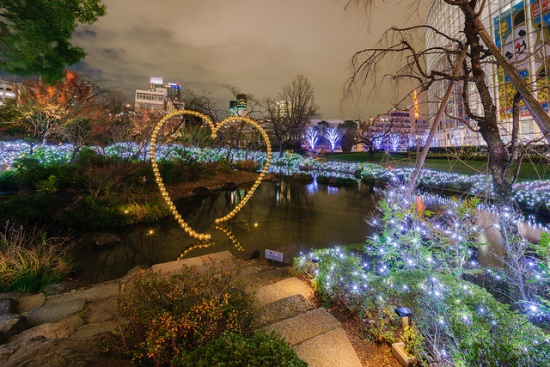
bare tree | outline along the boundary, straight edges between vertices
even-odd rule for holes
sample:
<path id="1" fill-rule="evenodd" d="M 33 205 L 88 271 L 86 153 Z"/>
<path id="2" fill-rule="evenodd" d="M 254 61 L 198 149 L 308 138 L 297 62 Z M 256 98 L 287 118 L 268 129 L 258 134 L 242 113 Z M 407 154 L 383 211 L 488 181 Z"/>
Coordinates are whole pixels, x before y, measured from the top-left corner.
<path id="1" fill-rule="evenodd" d="M 488 165 L 493 181 L 493 191 L 496 204 L 506 206 L 512 205 L 512 181 L 510 168 L 518 162 L 516 152 L 509 153 L 507 145 L 502 138 L 497 119 L 497 109 L 491 95 L 484 69 L 485 64 L 491 55 L 488 49 L 483 46 L 475 26 L 476 18 L 466 14 L 464 18 L 464 29 L 465 41 L 446 34 L 428 25 L 421 25 L 404 28 L 392 28 L 385 33 L 379 47 L 359 51 L 352 58 L 352 73 L 348 81 L 346 90 L 349 94 L 354 87 L 365 85 L 369 79 L 375 77 L 376 70 L 391 58 L 402 60 L 402 64 L 391 77 L 395 80 L 411 80 L 420 86 L 419 90 L 424 93 L 438 83 L 459 82 L 466 114 L 476 124 L 466 121 L 462 121 L 468 129 L 479 132 L 488 147 L 489 160 Z M 422 49 L 415 46 L 415 41 L 425 33 L 438 37 L 442 40 L 441 45 Z M 426 57 L 435 55 L 445 62 L 448 70 L 459 69 L 460 73 L 456 75 L 444 70 L 426 68 Z M 483 113 L 479 114 L 469 105 L 471 85 L 475 86 L 476 96 L 482 105 Z M 463 49 L 468 51 L 466 59 L 463 63 L 456 64 Z M 511 149 L 518 148 L 520 144 L 516 141 L 511 144 Z M 477 0 L 470 0 L 470 6 L 477 7 Z M 358 0 L 354 3 L 368 1 Z M 516 132 L 511 135 L 517 137 Z"/>
<path id="2" fill-rule="evenodd" d="M 311 119 L 317 116 L 318 112 L 318 107 L 315 103 L 315 99 L 313 87 L 307 78 L 302 75 L 297 75 L 290 83 L 284 86 L 278 96 L 278 101 L 271 98 L 264 98 L 263 103 L 267 116 L 271 121 L 272 127 L 271 133 L 274 137 L 279 147 L 280 155 L 284 151 L 289 144 L 298 142 L 308 123 Z"/>
<path id="3" fill-rule="evenodd" d="M 517 177 L 522 158 L 532 142 L 522 143 L 519 139 L 519 101 L 521 97 L 529 107 L 532 92 L 524 85 L 514 84 L 518 91 L 513 100 L 514 109 L 510 142 L 504 141 L 497 117 L 497 109 L 488 84 L 485 70 L 489 63 L 500 65 L 513 80 L 512 74 L 518 74 L 509 63 L 501 58 L 500 51 L 492 43 L 479 18 L 487 2 L 483 0 L 441 0 L 449 6 L 459 6 L 463 16 L 463 29 L 460 35 L 448 35 L 428 25 L 422 25 L 404 28 L 393 28 L 387 31 L 379 47 L 360 51 L 355 54 L 352 60 L 352 73 L 347 84 L 349 93 L 352 87 L 365 85 L 370 78 L 374 77 L 378 67 L 388 62 L 388 58 L 394 55 L 403 63 L 391 78 L 395 80 L 413 80 L 419 85 L 422 92 L 426 92 L 438 83 L 444 83 L 447 87 L 447 91 L 430 132 L 432 137 L 442 115 L 446 113 L 445 100 L 453 92 L 460 93 L 465 113 L 470 118 L 460 120 L 464 127 L 480 134 L 487 145 L 488 153 L 488 168 L 492 177 L 494 202 L 497 212 L 496 217 L 499 231 L 503 239 L 504 256 L 502 260 L 507 273 L 516 275 L 515 279 L 509 275 L 510 296 L 513 302 L 529 300 L 531 294 L 527 291 L 524 264 L 526 248 L 516 221 L 508 212 L 514 205 L 512 194 L 512 185 Z M 440 44 L 422 49 L 414 45 L 414 40 L 424 33 L 441 40 Z M 426 57 L 435 55 L 445 67 L 427 69 Z M 541 116 L 532 105 L 530 109 L 535 120 L 544 122 L 549 116 Z M 353 0 L 348 3 L 372 5 L 374 1 L 364 0 Z M 470 103 L 474 100 L 478 100 L 481 108 L 477 109 Z M 456 89 L 451 88 L 453 83 L 459 84 Z M 458 116 L 446 115 L 458 121 Z M 547 130 L 542 125 L 541 130 L 544 135 Z M 411 181 L 415 183 L 414 176 Z M 427 151 L 425 146 L 424 155 Z"/>
<path id="4" fill-rule="evenodd" d="M 214 122 L 219 121 L 219 110 L 209 94 L 212 94 L 208 91 L 204 90 L 198 93 L 191 89 L 186 89 L 182 91 L 182 100 L 184 101 L 185 109 L 195 111 L 203 114 L 207 116 Z M 191 117 L 186 116 L 190 124 L 200 124 L 203 122 L 199 119 L 195 119 Z"/>

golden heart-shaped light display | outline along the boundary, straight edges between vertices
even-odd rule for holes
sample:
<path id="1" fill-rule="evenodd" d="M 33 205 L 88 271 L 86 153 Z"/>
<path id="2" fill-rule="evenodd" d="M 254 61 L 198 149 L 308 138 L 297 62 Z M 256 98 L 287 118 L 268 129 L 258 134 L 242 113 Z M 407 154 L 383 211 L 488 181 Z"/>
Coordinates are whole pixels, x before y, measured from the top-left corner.
<path id="1" fill-rule="evenodd" d="M 251 125 L 259 131 L 263 138 L 267 148 L 267 158 L 263 168 L 260 174 L 246 195 L 227 215 L 215 219 L 216 224 L 229 220 L 241 210 L 253 194 L 267 172 L 271 158 L 271 146 L 266 132 L 259 124 L 249 118 L 239 117 L 231 117 L 224 120 L 216 125 L 205 115 L 194 111 L 186 110 L 179 110 L 165 116 L 155 127 L 152 135 L 150 148 L 151 162 L 155 179 L 162 196 L 175 219 L 183 230 L 191 236 L 201 241 L 207 241 L 211 238 L 211 234 L 201 233 L 197 232 L 190 227 L 180 215 L 169 194 L 165 187 L 159 171 L 156 159 L 155 152 L 158 134 L 164 123 L 175 116 L 184 115 L 194 116 L 202 119 L 211 128 L 212 132 L 211 137 L 215 139 L 219 130 L 224 126 L 230 123 L 242 121 Z"/>

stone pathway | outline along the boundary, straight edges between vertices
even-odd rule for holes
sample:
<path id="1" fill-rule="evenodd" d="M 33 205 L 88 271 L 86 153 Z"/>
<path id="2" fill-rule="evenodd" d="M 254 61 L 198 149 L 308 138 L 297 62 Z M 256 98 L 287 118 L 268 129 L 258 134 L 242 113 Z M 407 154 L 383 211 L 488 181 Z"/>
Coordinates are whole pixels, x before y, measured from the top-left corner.
<path id="1" fill-rule="evenodd" d="M 309 367 L 361 367 L 361 363 L 340 323 L 325 308 L 316 308 L 312 302 L 314 293 L 312 287 L 295 277 L 290 277 L 287 268 L 260 267 L 256 261 L 249 262 L 235 259 L 228 251 L 205 256 L 152 266 L 154 271 L 160 271 L 164 274 L 180 270 L 183 263 L 190 265 L 198 265 L 213 260 L 222 267 L 229 268 L 240 266 L 242 271 L 240 277 L 246 284 L 248 292 L 254 292 L 258 308 L 261 312 L 255 321 L 256 328 L 279 333 L 296 352 L 301 359 L 307 362 Z"/>
<path id="2" fill-rule="evenodd" d="M 133 366 L 130 362 L 109 359 L 100 357 L 102 335 L 115 330 L 114 319 L 117 299 L 125 285 L 132 280 L 137 271 L 135 270 L 120 279 L 70 291 L 60 286 L 51 287 L 48 297 L 43 294 L 31 294 L 16 292 L 0 294 L 0 366 L 7 367 L 64 367 Z M 269 267 L 256 260 L 239 260 L 226 251 L 214 254 L 155 265 L 147 270 L 167 275 L 180 271 L 182 265 L 193 266 L 200 270 L 212 265 L 222 270 L 239 267 L 241 271 L 239 277 L 245 284 L 248 291 L 254 294 L 261 312 L 254 322 L 255 328 L 278 332 L 310 367 L 361 367 L 361 363 L 339 322 L 323 308 L 316 308 L 312 302 L 313 292 L 311 287 L 297 278 L 289 276 L 288 268 Z"/>

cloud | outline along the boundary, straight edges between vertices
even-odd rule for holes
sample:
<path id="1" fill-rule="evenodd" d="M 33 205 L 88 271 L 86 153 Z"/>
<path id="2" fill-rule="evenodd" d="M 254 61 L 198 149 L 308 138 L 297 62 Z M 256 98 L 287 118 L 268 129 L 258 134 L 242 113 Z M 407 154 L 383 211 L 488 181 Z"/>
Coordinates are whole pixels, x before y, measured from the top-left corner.
<path id="1" fill-rule="evenodd" d="M 131 95 L 135 89 L 147 87 L 150 76 L 164 77 L 168 81 L 179 82 L 182 86 L 210 90 L 223 109 L 228 104 L 231 94 L 220 86 L 224 83 L 230 83 L 257 97 L 273 96 L 297 74 L 304 74 L 312 83 L 315 88 L 317 102 L 325 118 L 354 117 L 339 112 L 342 85 L 346 80 L 348 63 L 354 52 L 377 40 L 380 32 L 367 32 L 360 19 L 344 12 L 344 1 L 292 0 L 241 0 L 237 1 L 209 0 L 196 1 L 166 0 L 157 1 L 143 0 L 124 1 L 104 0 L 108 14 L 92 25 L 79 27 L 73 38 L 74 42 L 85 49 L 87 57 L 78 67 L 100 78 L 106 87 L 120 89 Z M 371 30 L 381 22 L 384 30 L 393 24 L 379 20 L 372 21 Z"/>

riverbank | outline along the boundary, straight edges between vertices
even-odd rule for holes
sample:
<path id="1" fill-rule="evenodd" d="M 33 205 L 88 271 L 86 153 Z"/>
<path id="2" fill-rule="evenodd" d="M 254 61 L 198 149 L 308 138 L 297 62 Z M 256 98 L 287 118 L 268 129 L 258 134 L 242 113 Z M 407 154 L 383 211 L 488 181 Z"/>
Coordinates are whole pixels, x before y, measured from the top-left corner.
<path id="1" fill-rule="evenodd" d="M 198 195 L 205 195 L 212 191 L 224 190 L 238 187 L 242 185 L 253 183 L 258 177 L 259 173 L 253 172 L 230 170 L 232 171 L 222 171 L 213 176 L 202 178 L 196 181 L 188 182 L 184 182 L 172 185 L 165 185 L 172 199 L 177 200 Z M 263 179 L 263 181 L 268 181 L 273 179 L 273 174 L 267 174 Z M 156 185 L 152 185 L 151 190 L 158 189 Z"/>

